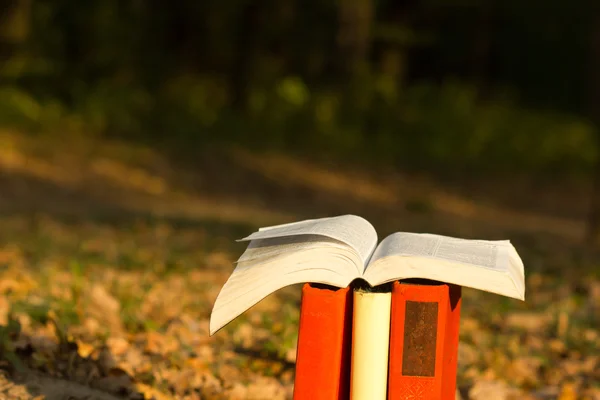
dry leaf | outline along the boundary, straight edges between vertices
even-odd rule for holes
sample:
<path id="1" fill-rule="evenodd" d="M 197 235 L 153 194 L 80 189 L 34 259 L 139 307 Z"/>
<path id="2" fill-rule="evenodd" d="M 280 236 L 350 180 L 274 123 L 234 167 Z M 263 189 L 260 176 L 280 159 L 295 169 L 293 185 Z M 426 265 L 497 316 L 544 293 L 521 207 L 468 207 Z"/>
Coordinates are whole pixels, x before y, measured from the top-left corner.
<path id="1" fill-rule="evenodd" d="M 121 337 L 111 337 L 107 339 L 106 344 L 110 351 L 114 356 L 120 356 L 124 354 L 128 350 L 130 346 L 129 342 L 125 339 Z"/>
<path id="2" fill-rule="evenodd" d="M 229 364 L 225 364 L 219 367 L 218 374 L 225 386 L 231 386 L 235 382 L 240 381 L 243 374 L 243 371 Z"/>
<path id="3" fill-rule="evenodd" d="M 10 309 L 10 305 L 6 297 L 2 295 L 0 295 L 0 326 L 4 326 L 8 324 L 8 316 Z"/>
<path id="4" fill-rule="evenodd" d="M 80 357 L 85 358 L 89 357 L 95 349 L 94 346 L 79 340 L 76 340 L 77 348 L 77 353 L 78 353 Z"/>
<path id="5" fill-rule="evenodd" d="M 113 333 L 122 331 L 122 322 L 120 316 L 120 305 L 119 301 L 106 291 L 102 285 L 94 284 L 90 292 L 90 304 L 86 310 L 91 318 L 94 318 L 103 324 Z"/>
<path id="6" fill-rule="evenodd" d="M 479 351 L 473 346 L 461 341 L 458 347 L 458 364 L 460 369 L 463 370 L 476 363 L 480 356 Z"/>
<path id="7" fill-rule="evenodd" d="M 296 347 L 288 349 L 285 355 L 285 359 L 287 362 L 294 363 L 296 362 L 297 354 L 297 348 Z"/>
<path id="8" fill-rule="evenodd" d="M 147 385 L 143 383 L 136 383 L 135 386 L 136 390 L 143 395 L 144 399 L 148 400 L 155 399 L 156 394 L 156 390 L 150 386 Z"/>
<path id="9" fill-rule="evenodd" d="M 518 390 L 509 386 L 503 382 L 495 381 L 488 381 L 482 380 L 475 383 L 475 384 L 469 391 L 469 399 L 474 400 L 518 400 L 522 399 L 522 393 Z"/>
<path id="10" fill-rule="evenodd" d="M 531 357 L 521 357 L 512 361 L 507 371 L 508 376 L 512 382 L 520 386 L 524 385 L 531 386 L 537 386 L 539 382 L 538 374 L 538 370 L 540 366 L 540 362 L 538 359 Z"/>
<path id="11" fill-rule="evenodd" d="M 282 384 L 273 378 L 267 377 L 258 378 L 248 386 L 246 395 L 248 400 L 263 400 L 267 399 L 272 400 L 286 400 L 286 391 Z"/>
<path id="12" fill-rule="evenodd" d="M 508 327 L 520 329 L 524 330 L 528 332 L 535 332 L 543 330 L 550 324 L 551 320 L 547 314 L 530 312 L 526 313 L 522 312 L 523 313 L 512 313 L 508 315 L 505 319 L 505 323 Z"/>
<path id="13" fill-rule="evenodd" d="M 156 332 L 149 332 L 146 336 L 146 345 L 144 351 L 148 353 L 164 355 L 169 354 L 175 351 L 179 348 L 178 342 L 171 336 L 166 336 L 160 333 Z"/>
<path id="14" fill-rule="evenodd" d="M 576 385 L 572 383 L 568 382 L 563 385 L 560 394 L 558 398 L 558 400 L 577 400 L 577 394 Z"/>

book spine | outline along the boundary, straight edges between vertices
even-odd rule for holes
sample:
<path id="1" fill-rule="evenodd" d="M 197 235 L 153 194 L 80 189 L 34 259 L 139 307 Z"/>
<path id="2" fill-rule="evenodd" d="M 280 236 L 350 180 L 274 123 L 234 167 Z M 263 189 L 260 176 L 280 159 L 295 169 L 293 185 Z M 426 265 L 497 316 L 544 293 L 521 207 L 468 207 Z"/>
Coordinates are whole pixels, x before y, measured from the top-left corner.
<path id="1" fill-rule="evenodd" d="M 390 320 L 391 292 L 383 293 L 368 293 L 358 290 L 354 290 L 354 302 L 352 348 L 351 385 L 351 400 L 385 400 L 387 393 L 388 361 L 389 350 Z"/>
<path id="2" fill-rule="evenodd" d="M 449 289 L 448 317 L 446 327 L 446 334 L 444 350 L 444 360 L 442 382 L 442 388 L 443 400 L 455 400 L 456 392 L 456 384 L 459 338 L 460 318 L 460 314 L 462 302 L 462 290 L 461 286 L 455 285 L 448 285 Z"/>
<path id="3" fill-rule="evenodd" d="M 339 289 L 335 288 L 330 289 L 308 284 L 304 284 L 302 293 L 294 388 L 293 400 L 347 400 L 349 396 L 352 325 L 352 290 L 348 288 Z"/>
<path id="4" fill-rule="evenodd" d="M 461 290 L 459 286 L 431 282 L 424 285 L 395 282 L 392 291 L 390 349 L 390 363 L 388 400 L 401 400 L 409 398 L 417 400 L 449 400 L 455 398 L 459 324 L 460 320 Z"/>

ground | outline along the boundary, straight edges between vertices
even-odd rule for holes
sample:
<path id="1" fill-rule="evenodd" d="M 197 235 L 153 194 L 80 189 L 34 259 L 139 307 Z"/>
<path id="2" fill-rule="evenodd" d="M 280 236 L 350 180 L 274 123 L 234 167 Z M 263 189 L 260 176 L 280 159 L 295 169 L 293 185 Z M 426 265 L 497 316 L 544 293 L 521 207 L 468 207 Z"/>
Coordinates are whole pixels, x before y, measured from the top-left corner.
<path id="1" fill-rule="evenodd" d="M 253 152 L 238 148 L 200 148 L 195 156 L 180 157 L 138 144 L 86 138 L 39 138 L 0 131 L 0 398 L 37 399 L 286 399 L 292 392 L 300 287 L 288 287 L 265 299 L 213 337 L 208 337 L 208 321 L 212 304 L 244 246 L 234 241 L 260 226 L 318 216 L 352 213 L 367 217 L 382 236 L 397 230 L 428 231 L 459 236 L 512 240 L 522 255 L 527 271 L 526 303 L 472 290 L 464 292 L 458 383 L 463 398 L 491 400 L 490 393 L 501 394 L 499 398 L 600 399 L 600 268 L 596 251 L 582 245 L 587 189 L 584 185 L 535 185 L 526 179 L 485 182 L 452 182 L 391 171 L 374 173 L 363 167 L 320 164 L 280 154 Z"/>

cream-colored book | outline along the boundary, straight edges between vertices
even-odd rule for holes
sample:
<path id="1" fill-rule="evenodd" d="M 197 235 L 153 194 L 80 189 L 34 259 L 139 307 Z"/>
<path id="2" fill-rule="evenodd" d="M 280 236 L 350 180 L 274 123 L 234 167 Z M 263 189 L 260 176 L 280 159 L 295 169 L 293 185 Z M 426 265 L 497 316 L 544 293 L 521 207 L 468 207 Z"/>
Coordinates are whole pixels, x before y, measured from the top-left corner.
<path id="1" fill-rule="evenodd" d="M 354 290 L 354 307 L 352 331 L 351 391 L 350 400 L 386 400 L 387 392 L 389 341 L 391 301 L 391 292 L 373 292 L 358 289 Z"/>

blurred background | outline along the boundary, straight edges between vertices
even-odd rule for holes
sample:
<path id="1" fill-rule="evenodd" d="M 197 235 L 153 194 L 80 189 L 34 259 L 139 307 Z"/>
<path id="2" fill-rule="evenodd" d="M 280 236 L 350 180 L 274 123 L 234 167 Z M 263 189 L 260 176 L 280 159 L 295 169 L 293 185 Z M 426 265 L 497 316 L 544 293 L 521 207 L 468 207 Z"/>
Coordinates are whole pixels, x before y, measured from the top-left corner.
<path id="1" fill-rule="evenodd" d="M 88 1 L 0 0 L 0 394 L 26 399 L 63 393 L 104 398 L 290 398 L 292 388 L 300 288 L 290 286 L 265 300 L 211 339 L 207 334 L 211 306 L 243 248 L 233 241 L 261 226 L 309 218 L 354 213 L 371 220 L 381 237 L 395 231 L 430 232 L 470 238 L 511 239 L 526 263 L 528 298 L 525 304 L 466 290 L 459 360 L 459 387 L 462 398 L 483 399 L 500 392 L 500 398 L 600 399 L 600 272 L 596 247 L 600 231 L 600 5 L 591 0 L 558 1 L 477 0 L 268 0 L 190 1 L 92 0 Z"/>

